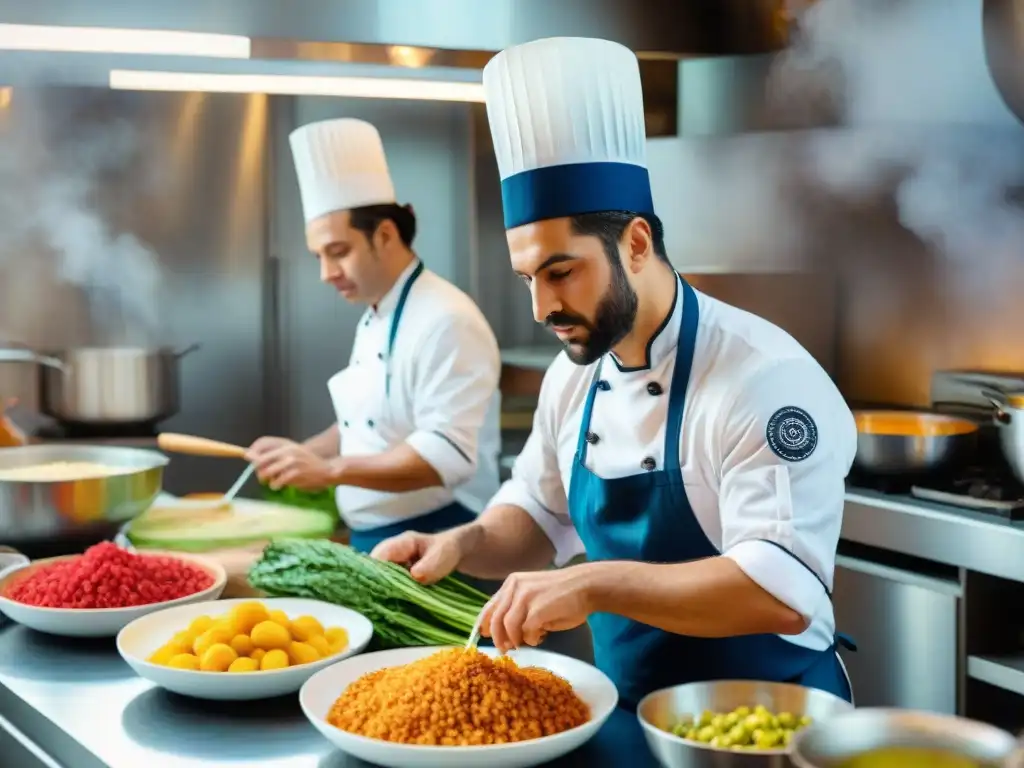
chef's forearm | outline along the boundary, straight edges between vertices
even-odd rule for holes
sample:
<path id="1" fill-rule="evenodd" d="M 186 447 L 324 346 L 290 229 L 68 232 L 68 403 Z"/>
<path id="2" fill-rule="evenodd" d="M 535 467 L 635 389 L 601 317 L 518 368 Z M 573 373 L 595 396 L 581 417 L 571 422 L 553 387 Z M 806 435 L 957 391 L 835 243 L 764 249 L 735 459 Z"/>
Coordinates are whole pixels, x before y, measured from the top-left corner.
<path id="1" fill-rule="evenodd" d="M 337 458 L 332 462 L 333 484 L 359 487 L 372 490 L 397 493 L 414 491 L 426 488 L 442 486 L 443 482 L 438 472 L 411 447 L 403 443 L 382 453 L 360 456 L 345 456 Z"/>
<path id="2" fill-rule="evenodd" d="M 320 457 L 326 459 L 332 459 L 339 456 L 340 446 L 340 437 L 338 425 L 336 422 L 322 432 L 304 441 L 303 445 Z"/>
<path id="3" fill-rule="evenodd" d="M 514 505 L 496 505 L 489 508 L 474 522 L 464 526 L 463 555 L 457 570 L 477 578 L 499 580 L 514 572 L 544 569 L 552 563 L 555 553 L 553 546 L 542 530 L 526 511 Z"/>
<path id="4" fill-rule="evenodd" d="M 781 602 L 748 577 L 733 560 L 721 556 L 679 564 L 657 564 L 615 561 L 591 563 L 576 567 L 592 569 L 592 587 L 588 596 L 593 611 L 617 614 L 673 633 L 699 637 L 724 637 L 747 634 L 768 633 L 791 635 L 799 634 L 806 629 L 807 622 L 799 613 Z"/>

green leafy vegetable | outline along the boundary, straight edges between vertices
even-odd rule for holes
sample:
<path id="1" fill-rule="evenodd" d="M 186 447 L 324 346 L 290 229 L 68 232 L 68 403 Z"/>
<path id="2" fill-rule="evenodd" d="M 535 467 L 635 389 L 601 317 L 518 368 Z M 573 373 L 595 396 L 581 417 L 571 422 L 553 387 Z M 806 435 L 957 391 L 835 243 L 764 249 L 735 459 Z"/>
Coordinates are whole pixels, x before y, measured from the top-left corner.
<path id="1" fill-rule="evenodd" d="M 330 488 L 319 491 L 306 491 L 290 486 L 286 486 L 277 490 L 273 490 L 268 486 L 262 485 L 263 496 L 265 500 L 304 509 L 311 509 L 326 512 L 332 515 L 335 520 L 339 519 L 339 513 L 336 505 L 334 489 Z"/>
<path id="2" fill-rule="evenodd" d="M 252 586 L 274 596 L 308 597 L 342 605 L 363 614 L 373 623 L 378 646 L 383 648 L 436 645 L 458 645 L 464 643 L 472 630 L 477 616 L 489 598 L 486 594 L 450 576 L 431 586 L 419 585 L 402 566 L 373 559 L 345 545 L 323 540 L 296 540 L 277 540 L 266 547 L 261 558 L 249 572 L 249 581 Z"/>

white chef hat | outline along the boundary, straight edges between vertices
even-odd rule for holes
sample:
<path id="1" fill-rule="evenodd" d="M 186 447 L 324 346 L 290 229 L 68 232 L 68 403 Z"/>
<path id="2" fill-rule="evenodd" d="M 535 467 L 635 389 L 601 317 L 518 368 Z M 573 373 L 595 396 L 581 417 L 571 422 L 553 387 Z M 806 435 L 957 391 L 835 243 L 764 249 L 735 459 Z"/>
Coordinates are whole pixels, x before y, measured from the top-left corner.
<path id="1" fill-rule="evenodd" d="M 501 180 L 505 227 L 509 229 L 536 221 L 593 212 L 623 210 L 653 215 L 653 203 L 646 163 L 646 140 L 643 102 L 638 61 L 629 49 L 615 42 L 598 39 L 565 37 L 542 39 L 506 49 L 493 57 L 484 68 L 483 83 L 488 117 Z"/>
<path id="2" fill-rule="evenodd" d="M 349 118 L 342 118 L 311 123 L 294 130 L 289 137 L 299 184 L 305 219 L 308 223 L 328 213 L 371 205 L 395 203 L 396 199 L 380 135 L 374 126 L 365 121 Z"/>

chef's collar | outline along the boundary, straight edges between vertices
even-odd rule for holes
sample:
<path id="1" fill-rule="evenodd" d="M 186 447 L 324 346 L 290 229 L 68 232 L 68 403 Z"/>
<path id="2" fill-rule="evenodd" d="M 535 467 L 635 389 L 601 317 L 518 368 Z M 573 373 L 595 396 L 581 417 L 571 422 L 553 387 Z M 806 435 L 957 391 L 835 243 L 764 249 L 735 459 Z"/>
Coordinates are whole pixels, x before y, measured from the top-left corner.
<path id="1" fill-rule="evenodd" d="M 397 304 L 399 297 L 404 286 L 420 262 L 415 257 L 403 271 L 396 280 L 393 285 L 377 304 L 370 307 L 370 315 L 376 317 L 386 317 L 391 314 Z"/>
<path id="2" fill-rule="evenodd" d="M 646 359 L 643 365 L 632 367 L 625 367 L 621 365 L 613 352 L 608 353 L 616 370 L 622 373 L 630 373 L 649 370 L 660 365 L 676 348 L 678 341 L 682 318 L 683 294 L 681 287 L 681 279 L 676 274 L 676 287 L 672 308 L 657 330 L 653 333 L 646 346 Z"/>

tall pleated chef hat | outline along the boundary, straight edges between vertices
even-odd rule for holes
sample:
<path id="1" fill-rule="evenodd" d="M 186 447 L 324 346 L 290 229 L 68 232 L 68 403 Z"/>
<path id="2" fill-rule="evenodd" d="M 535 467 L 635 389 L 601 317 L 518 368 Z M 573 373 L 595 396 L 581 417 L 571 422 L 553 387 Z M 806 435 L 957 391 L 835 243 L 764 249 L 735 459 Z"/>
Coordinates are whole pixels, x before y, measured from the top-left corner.
<path id="1" fill-rule="evenodd" d="M 395 203 L 396 199 L 380 135 L 374 126 L 365 121 L 349 118 L 340 118 L 311 123 L 294 130 L 290 135 L 290 143 L 299 184 L 304 216 L 307 223 L 329 213 L 371 205 Z"/>
<path id="2" fill-rule="evenodd" d="M 482 75 L 488 118 L 499 169 L 506 230 L 540 220 L 615 209 L 654 214 L 647 164 L 643 101 L 638 60 L 631 50 L 617 43 L 600 39 L 563 37 L 542 39 L 503 50 L 488 62 Z"/>

